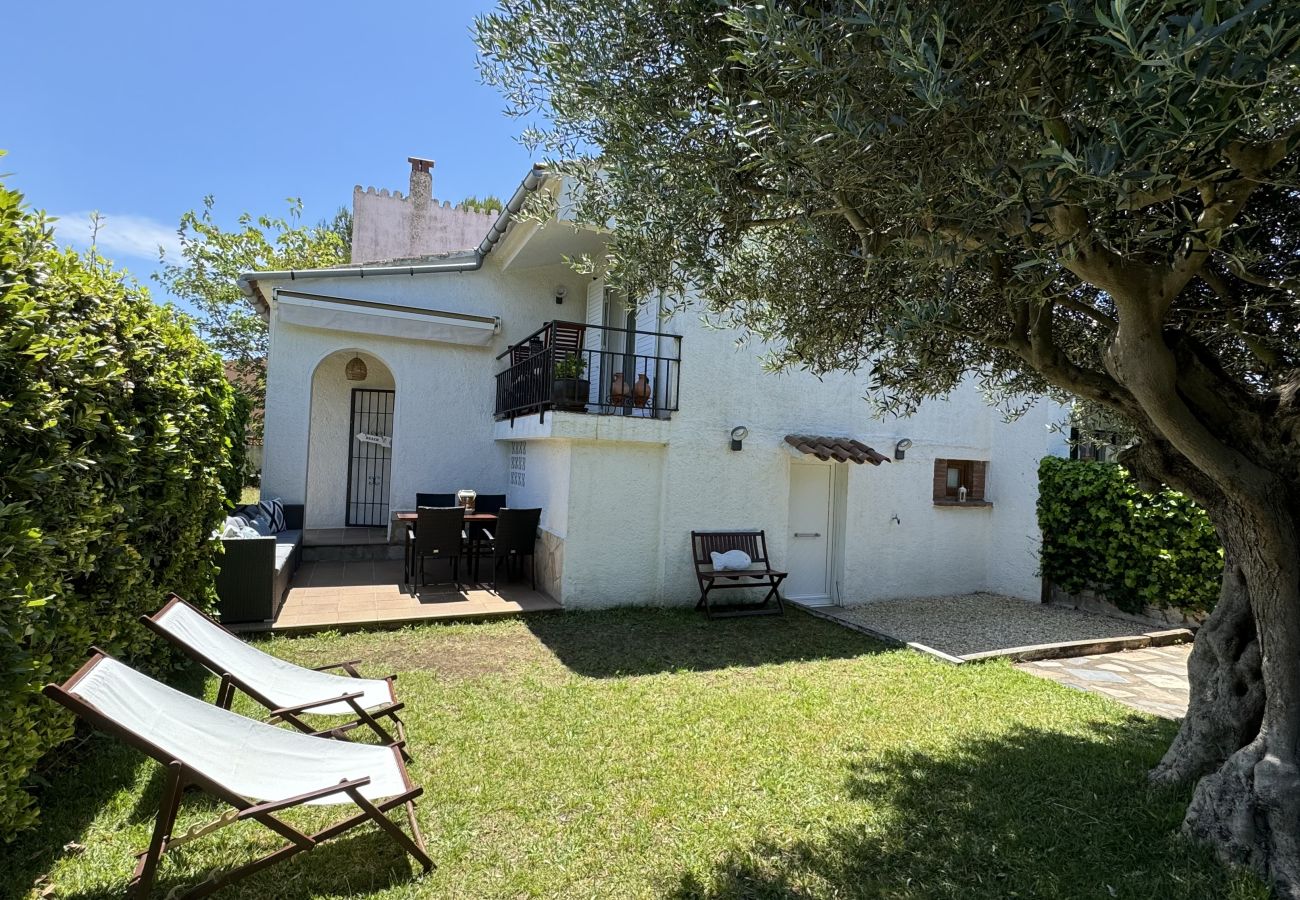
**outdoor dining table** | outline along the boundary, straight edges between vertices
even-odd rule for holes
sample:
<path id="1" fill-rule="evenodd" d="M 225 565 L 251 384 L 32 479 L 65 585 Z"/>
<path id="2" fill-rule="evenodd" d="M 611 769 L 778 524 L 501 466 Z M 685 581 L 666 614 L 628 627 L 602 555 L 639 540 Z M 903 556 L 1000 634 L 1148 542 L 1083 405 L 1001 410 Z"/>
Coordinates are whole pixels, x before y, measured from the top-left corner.
<path id="1" fill-rule="evenodd" d="M 467 525 L 476 524 L 481 527 L 466 532 L 470 535 L 469 540 L 475 545 L 474 552 L 471 557 L 472 577 L 477 581 L 478 573 L 478 545 L 484 528 L 497 522 L 498 516 L 494 513 L 465 513 L 464 521 Z M 401 511 L 394 513 L 393 519 L 399 523 L 413 523 L 418 522 L 418 511 Z"/>

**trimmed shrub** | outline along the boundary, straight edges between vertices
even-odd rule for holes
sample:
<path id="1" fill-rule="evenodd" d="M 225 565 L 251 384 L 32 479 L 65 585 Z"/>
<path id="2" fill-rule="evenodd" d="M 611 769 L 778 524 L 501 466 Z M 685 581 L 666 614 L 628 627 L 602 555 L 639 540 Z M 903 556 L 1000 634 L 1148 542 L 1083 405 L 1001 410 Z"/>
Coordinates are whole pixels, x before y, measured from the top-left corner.
<path id="1" fill-rule="evenodd" d="M 249 480 L 248 449 L 248 426 L 254 403 L 253 399 L 241 389 L 235 388 L 233 392 L 231 409 L 227 421 L 227 437 L 230 444 L 226 467 L 223 473 L 223 486 L 227 500 L 233 505 L 240 505 L 242 490 Z"/>
<path id="2" fill-rule="evenodd" d="M 219 543 L 209 539 L 225 508 L 222 479 L 229 448 L 226 428 L 233 398 L 219 358 L 199 340 L 178 313 L 153 305 L 147 292 L 96 256 L 56 250 L 44 217 L 26 211 L 20 194 L 0 184 L 0 670 L 0 832 L 7 836 L 33 822 L 38 811 L 26 788 L 41 757 L 73 733 L 73 717 L 39 694 L 42 684 L 67 678 L 85 659 L 92 645 L 159 670 L 171 659 L 136 619 L 161 604 L 166 590 L 174 590 L 203 606 L 215 605 L 214 576 Z"/>
<path id="3" fill-rule="evenodd" d="M 1217 600 L 1223 564 L 1222 547 L 1206 513 L 1185 495 L 1168 489 L 1152 494 L 1141 491 L 1125 469 L 1113 463 L 1074 461 L 1049 456 L 1040 462 L 1038 518 L 1043 537 L 1041 552 L 1041 573 L 1070 593 L 1092 588 L 1125 611 L 1140 613 L 1145 607 L 1172 608 L 1195 614 L 1207 613 Z"/>

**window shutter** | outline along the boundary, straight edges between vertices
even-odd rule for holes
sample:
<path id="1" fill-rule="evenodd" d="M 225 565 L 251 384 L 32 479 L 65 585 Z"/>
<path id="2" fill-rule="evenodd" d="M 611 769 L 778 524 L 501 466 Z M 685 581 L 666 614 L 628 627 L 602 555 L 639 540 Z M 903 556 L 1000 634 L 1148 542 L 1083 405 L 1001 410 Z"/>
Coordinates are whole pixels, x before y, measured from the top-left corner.
<path id="1" fill-rule="evenodd" d="M 634 342 L 635 362 L 631 385 L 634 389 L 643 374 L 646 379 L 651 393 L 643 408 L 636 408 L 635 414 L 648 416 L 653 408 L 655 399 L 665 387 L 661 382 L 661 373 L 657 370 L 658 340 L 654 335 L 641 332 L 659 332 L 660 297 L 656 295 L 639 306 L 635 316 L 636 333 Z"/>
<path id="2" fill-rule="evenodd" d="M 596 327 L 587 329 L 584 336 L 584 347 L 589 352 L 585 354 L 588 363 L 586 375 L 590 383 L 589 394 L 589 403 L 597 405 L 602 401 L 600 395 L 603 383 L 602 370 L 605 332 Z M 596 279 L 588 284 L 586 302 L 585 321 L 588 326 L 603 326 L 605 322 L 605 287 L 603 279 Z"/>
<path id="3" fill-rule="evenodd" d="M 948 460 L 936 458 L 934 464 L 933 487 L 933 500 L 940 501 L 946 499 L 947 466 Z"/>
<path id="4" fill-rule="evenodd" d="M 969 499 L 976 500 L 985 500 L 988 461 L 973 461 L 972 466 L 971 484 L 970 488 Z"/>

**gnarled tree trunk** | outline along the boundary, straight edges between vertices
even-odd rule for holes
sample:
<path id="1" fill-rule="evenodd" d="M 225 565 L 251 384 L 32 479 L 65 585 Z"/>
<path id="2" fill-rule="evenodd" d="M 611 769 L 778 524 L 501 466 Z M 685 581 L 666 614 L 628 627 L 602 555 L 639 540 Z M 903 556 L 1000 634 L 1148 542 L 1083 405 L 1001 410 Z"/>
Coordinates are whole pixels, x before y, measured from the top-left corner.
<path id="1" fill-rule="evenodd" d="M 1261 674 L 1259 644 L 1246 581 L 1237 561 L 1238 553 L 1225 542 L 1225 565 L 1217 605 L 1197 634 L 1188 664 L 1190 690 L 1189 707 L 1176 738 L 1149 778 L 1159 784 L 1183 783 L 1217 770 L 1231 755 L 1251 741 L 1258 732 L 1264 706 L 1264 687 Z M 1233 538 L 1221 532 L 1220 538 Z"/>
<path id="2" fill-rule="evenodd" d="M 1218 606 L 1198 635 L 1189 664 L 1191 695 L 1188 713 L 1175 740 L 1150 777 L 1158 783 L 1179 783 L 1200 777 L 1182 827 L 1188 837 L 1211 845 L 1223 861 L 1249 868 L 1268 881 L 1277 896 L 1300 900 L 1300 551 L 1295 509 L 1287 485 L 1275 483 L 1270 490 L 1255 490 L 1249 498 L 1234 497 L 1209 509 L 1225 546 L 1225 567 Z"/>
<path id="3" fill-rule="evenodd" d="M 1104 356 L 1107 368 L 1138 404 L 1142 423 L 1167 444 L 1161 467 L 1183 476 L 1209 514 L 1226 548 L 1220 606 L 1198 639 L 1190 669 L 1192 700 L 1184 726 L 1152 777 L 1164 783 L 1201 776 L 1183 822 L 1184 834 L 1210 845 L 1224 861 L 1250 868 L 1267 880 L 1277 896 L 1300 900 L 1300 538 L 1292 426 L 1294 395 L 1274 404 L 1259 404 L 1228 380 L 1195 342 L 1164 326 L 1161 313 L 1186 282 L 1172 269 L 1147 282 L 1153 271 L 1104 254 L 1081 261 L 1109 280 L 1121 319 Z"/>
<path id="4" fill-rule="evenodd" d="M 1205 766 L 1247 728 L 1261 692 L 1262 714 L 1255 734 L 1198 783 L 1182 827 L 1190 837 L 1209 843 L 1223 860 L 1251 868 L 1267 879 L 1279 897 L 1300 898 L 1300 557 L 1300 540 L 1288 484 L 1275 484 L 1234 509 L 1218 511 L 1218 522 L 1232 564 L 1224 579 L 1229 612 L 1216 626 L 1238 619 L 1239 594 L 1244 595 L 1255 620 L 1255 641 L 1249 640 L 1249 627 L 1217 627 L 1206 634 L 1206 645 L 1219 661 L 1215 666 L 1198 665 L 1192 690 L 1210 699 L 1201 701 L 1198 713 L 1219 709 L 1224 717 L 1218 728 L 1201 726 L 1194 720 L 1185 726 L 1161 767 L 1173 773 L 1182 762 L 1188 776 Z M 1256 656 L 1258 661 L 1259 680 L 1250 678 Z"/>

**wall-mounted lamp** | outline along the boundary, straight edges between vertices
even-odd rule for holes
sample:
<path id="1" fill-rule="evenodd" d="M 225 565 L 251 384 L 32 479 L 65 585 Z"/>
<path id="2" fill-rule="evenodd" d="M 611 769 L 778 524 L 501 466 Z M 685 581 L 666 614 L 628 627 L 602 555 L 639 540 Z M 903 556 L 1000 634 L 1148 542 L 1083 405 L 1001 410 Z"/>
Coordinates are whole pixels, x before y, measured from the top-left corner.
<path id="1" fill-rule="evenodd" d="M 906 451 L 914 445 L 911 439 L 904 438 L 896 442 L 894 454 L 894 460 L 904 460 Z"/>
<path id="2" fill-rule="evenodd" d="M 557 305 L 562 304 L 568 292 L 567 286 L 561 284 L 556 286 L 554 292 L 555 302 Z"/>
<path id="3" fill-rule="evenodd" d="M 748 429 L 744 426 L 736 426 L 730 433 L 731 442 L 730 443 L 730 448 L 733 452 L 742 450 L 742 443 L 748 434 Z"/>

